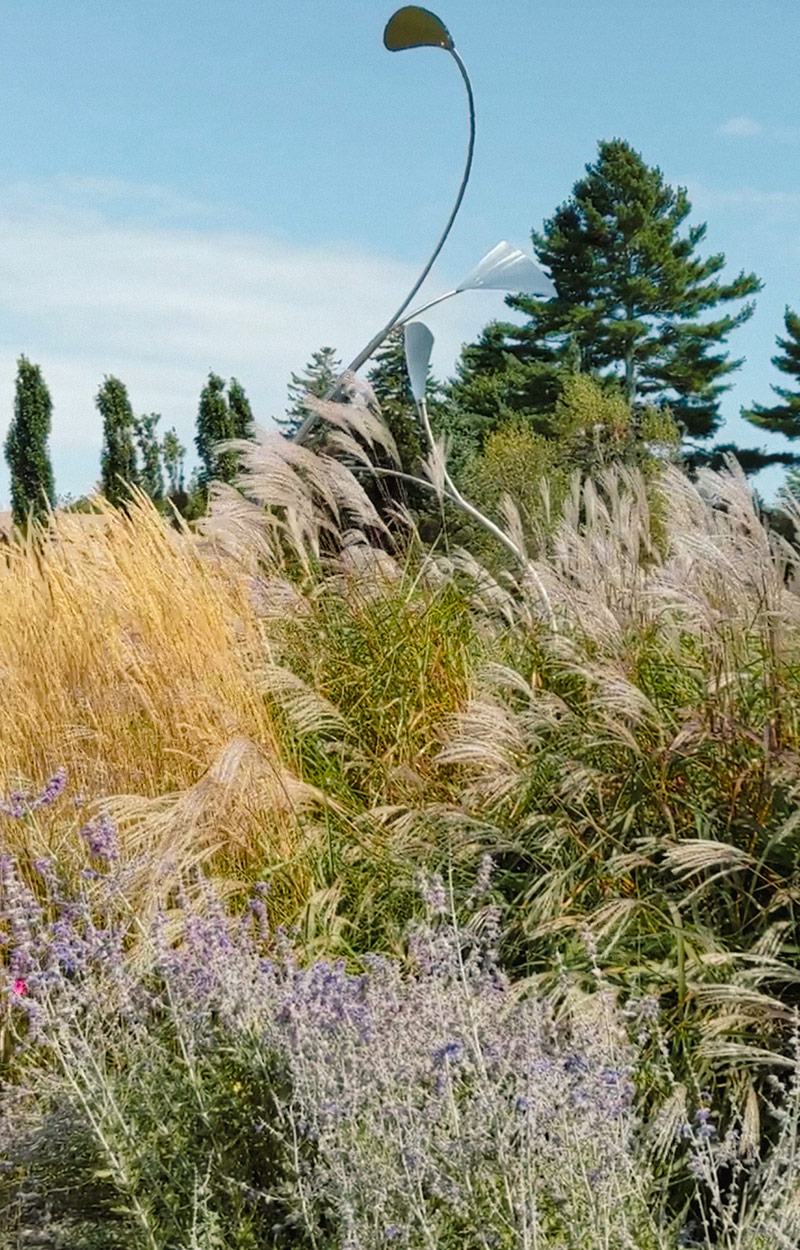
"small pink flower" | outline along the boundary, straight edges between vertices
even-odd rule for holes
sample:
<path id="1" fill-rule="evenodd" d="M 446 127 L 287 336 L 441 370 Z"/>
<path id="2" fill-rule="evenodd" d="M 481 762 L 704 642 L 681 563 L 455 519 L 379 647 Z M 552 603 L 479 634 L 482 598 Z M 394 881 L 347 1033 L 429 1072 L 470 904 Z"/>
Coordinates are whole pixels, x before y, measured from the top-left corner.
<path id="1" fill-rule="evenodd" d="M 25 980 L 22 978 L 17 978 L 14 983 L 13 988 L 13 993 L 19 996 L 25 995 L 27 991 L 27 986 Z"/>

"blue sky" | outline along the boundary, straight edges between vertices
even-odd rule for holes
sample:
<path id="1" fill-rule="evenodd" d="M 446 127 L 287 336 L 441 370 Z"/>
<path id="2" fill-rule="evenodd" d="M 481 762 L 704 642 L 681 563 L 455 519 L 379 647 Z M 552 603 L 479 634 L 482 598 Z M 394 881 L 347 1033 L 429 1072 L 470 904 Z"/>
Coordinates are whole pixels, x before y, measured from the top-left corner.
<path id="1" fill-rule="evenodd" d="M 0 22 L 0 438 L 11 421 L 16 360 L 22 352 L 41 366 L 55 403 L 51 447 L 58 494 L 88 491 L 98 478 L 101 426 L 93 398 L 106 373 L 123 378 L 136 412 L 161 412 L 163 429 L 175 425 L 192 458 L 196 401 L 209 369 L 243 382 L 262 425 L 285 408 L 287 379 L 324 343 L 349 359 L 393 311 L 440 231 L 458 182 L 467 132 L 463 90 L 452 60 L 435 48 L 390 54 L 382 47 L 382 29 L 396 6 L 369 0 L 57 0 L 4 0 Z M 548 5 L 529 0 L 442 0 L 436 7 L 472 73 L 479 133 L 472 179 L 454 232 L 423 293 L 431 297 L 455 284 L 501 237 L 527 249 L 531 233 L 568 195 L 602 138 L 624 137 L 673 184 L 689 187 L 692 221 L 709 224 L 703 253 L 724 251 L 730 273 L 754 270 L 765 283 L 754 318 L 731 338 L 732 353 L 747 358 L 723 404 L 726 440 L 786 446 L 739 422 L 739 405 L 767 401 L 781 377 L 769 363 L 787 303 L 800 312 L 800 113 L 797 88 L 800 6 L 791 0 L 584 0 Z M 505 308 L 500 294 L 468 293 L 428 314 L 438 376 L 451 373 L 460 347 Z M 769 497 L 783 474 L 772 469 L 758 483 Z M 5 460 L 0 465 L 0 508 L 9 504 Z"/>

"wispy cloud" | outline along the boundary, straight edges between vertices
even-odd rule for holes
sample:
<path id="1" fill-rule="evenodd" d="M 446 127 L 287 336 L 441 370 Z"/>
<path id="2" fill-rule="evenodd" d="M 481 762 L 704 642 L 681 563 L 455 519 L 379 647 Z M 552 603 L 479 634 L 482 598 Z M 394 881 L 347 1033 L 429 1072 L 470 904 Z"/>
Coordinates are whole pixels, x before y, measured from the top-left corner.
<path id="1" fill-rule="evenodd" d="M 0 195 L 0 440 L 12 415 L 16 358 L 22 353 L 41 365 L 55 404 L 51 446 L 58 490 L 88 489 L 98 475 L 101 429 L 93 398 L 105 374 L 116 374 L 126 382 L 136 412 L 162 412 L 162 429 L 174 424 L 191 453 L 198 394 L 209 369 L 241 379 L 262 425 L 285 410 L 287 379 L 322 345 L 334 345 L 345 360 L 356 352 L 400 302 L 415 273 L 411 267 L 349 245 L 306 247 L 251 230 L 223 228 L 211 210 L 156 187 L 134 187 L 104 178 L 15 186 Z M 471 303 L 467 297 L 443 308 L 433 327 L 438 337 L 434 368 L 450 373 L 461 344 L 502 308 L 502 297 Z M 5 461 L 0 462 L 0 501 L 9 497 Z M 192 226 L 165 223 L 165 217 L 193 218 Z"/>
<path id="2" fill-rule="evenodd" d="M 788 222 L 795 224 L 800 213 L 800 192 L 776 190 L 764 190 L 748 187 L 715 188 L 689 178 L 686 182 L 693 208 L 702 213 L 723 210 L 736 210 L 764 220 Z"/>
<path id="3" fill-rule="evenodd" d="M 742 137 L 757 137 L 763 135 L 763 128 L 760 123 L 747 116 L 735 116 L 726 121 L 718 127 L 718 133 L 725 136 Z"/>
<path id="4" fill-rule="evenodd" d="M 730 118 L 717 127 L 717 133 L 723 136 L 737 138 L 761 138 L 771 143 L 784 144 L 791 144 L 800 143 L 800 126 L 793 125 L 765 126 L 749 116 L 742 115 Z"/>

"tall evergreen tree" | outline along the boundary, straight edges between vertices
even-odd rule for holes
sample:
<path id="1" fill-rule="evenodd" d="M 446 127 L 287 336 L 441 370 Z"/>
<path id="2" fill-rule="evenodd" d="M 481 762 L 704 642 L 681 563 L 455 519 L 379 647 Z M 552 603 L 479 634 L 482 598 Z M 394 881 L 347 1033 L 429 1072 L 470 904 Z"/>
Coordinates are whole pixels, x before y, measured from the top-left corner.
<path id="1" fill-rule="evenodd" d="M 229 449 L 223 451 L 216 449 L 219 443 L 233 439 L 252 439 L 254 435 L 254 420 L 250 404 L 240 383 L 233 377 L 226 390 L 226 381 L 211 371 L 200 396 L 195 443 L 201 462 L 198 480 L 201 493 L 207 498 L 208 484 L 213 480 L 231 483 L 238 473 L 239 459 L 237 452 Z"/>
<path id="2" fill-rule="evenodd" d="M 211 371 L 205 386 L 201 392 L 197 420 L 197 431 L 195 443 L 201 463 L 199 483 L 205 495 L 211 480 L 231 481 L 235 475 L 237 464 L 236 457 L 231 451 L 221 452 L 217 451 L 217 444 L 234 437 L 232 418 L 225 394 L 225 380 Z"/>
<path id="3" fill-rule="evenodd" d="M 160 504 L 164 497 L 164 484 L 161 466 L 161 448 L 155 431 L 161 415 L 153 413 L 136 419 L 135 430 L 141 461 L 139 480 L 141 487 L 154 503 Z"/>
<path id="4" fill-rule="evenodd" d="M 668 407 L 689 436 L 706 439 L 719 424 L 719 401 L 728 375 L 742 364 L 721 350 L 732 330 L 752 316 L 753 302 L 709 320 L 703 318 L 710 310 L 756 293 L 761 285 L 755 274 L 740 273 L 731 283 L 718 280 L 726 259 L 720 252 L 702 260 L 696 253 L 707 231 L 703 223 L 681 231 L 691 210 L 685 189 L 668 187 L 659 168 L 650 168 L 627 142 L 600 142 L 598 160 L 586 166 L 586 176 L 575 184 L 572 195 L 532 238 L 538 261 L 550 271 L 559 296 L 548 302 L 521 295 L 507 297 L 507 304 L 529 318 L 524 326 L 497 322 L 486 330 L 479 343 L 465 351 L 453 393 L 461 407 L 491 421 L 494 415 L 553 410 L 564 375 L 577 371 L 620 379 L 629 406 L 645 402 Z"/>
<path id="5" fill-rule="evenodd" d="M 119 379 L 113 376 L 106 376 L 95 401 L 103 421 L 103 441 L 101 455 L 101 489 L 107 500 L 116 507 L 125 507 L 129 499 L 128 486 L 138 484 L 138 478 L 134 438 L 136 423 L 126 387 Z"/>
<path id="6" fill-rule="evenodd" d="M 183 468 L 186 452 L 179 440 L 176 431 L 174 427 L 164 433 L 161 445 L 161 453 L 168 480 L 168 491 L 171 496 L 183 491 L 184 483 L 184 475 Z"/>
<path id="7" fill-rule="evenodd" d="M 48 449 L 48 440 L 51 427 L 52 401 L 39 366 L 33 365 L 24 355 L 19 358 L 15 391 L 14 418 L 5 441 L 5 454 L 11 477 L 12 520 L 15 526 L 24 528 L 30 519 L 41 522 L 55 503 L 54 479 Z"/>
<path id="8" fill-rule="evenodd" d="M 292 438 L 309 413 L 303 402 L 308 393 L 322 399 L 342 372 L 341 361 L 336 358 L 336 350 L 331 347 L 323 347 L 314 353 L 302 373 L 292 373 L 287 389 L 289 404 L 285 416 L 274 419 L 276 424 L 287 438 Z"/>
<path id="9" fill-rule="evenodd" d="M 233 437 L 237 439 L 252 440 L 255 434 L 254 419 L 250 403 L 243 388 L 236 378 L 232 378 L 228 386 L 228 404 L 232 421 Z"/>
<path id="10" fill-rule="evenodd" d="M 800 317 L 787 306 L 784 317 L 787 338 L 777 337 L 777 343 L 782 352 L 772 357 L 772 364 L 796 382 L 794 389 L 772 385 L 771 389 L 784 402 L 770 407 L 754 404 L 751 409 L 742 409 L 742 416 L 756 426 L 782 434 L 790 439 L 800 438 Z"/>

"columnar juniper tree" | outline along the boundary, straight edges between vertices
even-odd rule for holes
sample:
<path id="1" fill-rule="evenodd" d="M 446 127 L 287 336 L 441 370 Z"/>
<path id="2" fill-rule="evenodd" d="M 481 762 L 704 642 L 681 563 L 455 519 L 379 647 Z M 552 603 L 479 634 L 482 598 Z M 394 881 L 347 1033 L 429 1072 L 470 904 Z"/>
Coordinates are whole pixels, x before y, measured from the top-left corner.
<path id="1" fill-rule="evenodd" d="M 96 405 L 103 419 L 103 442 L 101 456 L 101 489 L 107 500 L 116 507 L 125 507 L 129 499 L 129 486 L 138 484 L 138 478 L 134 438 L 136 423 L 126 387 L 119 379 L 113 376 L 107 376 L 96 397 Z"/>
<path id="2" fill-rule="evenodd" d="M 236 378 L 231 378 L 228 388 L 227 395 L 233 433 L 232 437 L 237 439 L 250 440 L 254 439 L 254 419 L 250 403 L 243 388 Z"/>
<path id="3" fill-rule="evenodd" d="M 751 409 L 742 409 L 742 416 L 755 425 L 773 432 L 777 432 L 791 439 L 800 438 L 800 317 L 787 306 L 784 317 L 787 338 L 777 337 L 777 343 L 782 352 L 772 357 L 772 364 L 795 381 L 795 388 L 772 386 L 774 392 L 783 402 L 771 407 L 754 404 Z"/>
<path id="4" fill-rule="evenodd" d="M 136 419 L 135 430 L 141 460 L 140 479 L 141 487 L 155 504 L 161 504 L 164 497 L 164 483 L 161 465 L 161 448 L 155 431 L 161 415 L 153 413 Z"/>
<path id="5" fill-rule="evenodd" d="M 170 496 L 175 495 L 183 491 L 184 485 L 183 465 L 185 460 L 186 450 L 180 442 L 176 431 L 174 427 L 164 433 L 161 445 L 161 453 L 168 480 L 168 492 Z"/>
<path id="6" fill-rule="evenodd" d="M 201 463 L 199 482 L 203 494 L 207 497 L 208 485 L 213 480 L 231 481 L 236 471 L 236 457 L 230 452 L 220 453 L 216 450 L 217 444 L 233 437 L 231 417 L 224 391 L 226 381 L 211 371 L 208 376 L 208 380 L 201 392 L 197 420 L 197 431 L 195 443 Z"/>
<path id="7" fill-rule="evenodd" d="M 589 166 L 570 197 L 532 238 L 538 261 L 549 270 L 559 295 L 548 302 L 521 295 L 507 297 L 508 306 L 528 316 L 525 326 L 497 323 L 489 326 L 478 343 L 465 350 L 453 396 L 462 408 L 491 420 L 491 412 L 535 414 L 553 409 L 564 375 L 577 371 L 618 378 L 629 406 L 667 404 L 687 435 L 704 440 L 719 424 L 719 402 L 727 376 L 742 363 L 719 350 L 732 330 L 750 317 L 755 305 L 749 301 L 736 311 L 708 319 L 703 315 L 720 306 L 756 293 L 761 285 L 755 274 L 741 273 L 729 283 L 718 280 L 726 259 L 720 252 L 702 260 L 695 252 L 707 232 L 704 223 L 682 230 L 691 208 L 685 189 L 668 186 L 659 168 L 650 168 L 627 142 L 600 142 L 598 159 Z"/>
<path id="8" fill-rule="evenodd" d="M 55 503 L 54 481 L 47 443 L 51 427 L 52 401 L 39 366 L 32 364 L 24 355 L 19 358 L 15 394 L 14 419 L 9 429 L 5 444 L 5 454 L 11 477 L 11 497 L 13 524 L 23 529 L 29 520 L 40 521 L 47 517 L 48 505 L 51 509 Z"/>
<path id="9" fill-rule="evenodd" d="M 321 398 L 325 396 L 333 383 L 341 373 L 341 361 L 336 358 L 336 350 L 331 347 L 323 347 L 314 353 L 301 374 L 293 372 L 287 390 L 290 404 L 284 417 L 275 418 L 275 423 L 287 438 L 292 438 L 308 414 L 308 410 L 304 405 L 304 398 L 308 394 Z"/>
<path id="10" fill-rule="evenodd" d="M 203 499 L 207 499 L 208 487 L 212 480 L 231 483 L 238 472 L 238 457 L 236 452 L 231 450 L 218 451 L 218 444 L 231 439 L 251 439 L 254 435 L 253 415 L 245 391 L 236 379 L 232 378 L 226 392 L 226 381 L 211 371 L 200 396 L 195 443 L 201 462 L 198 480 Z"/>

